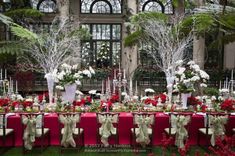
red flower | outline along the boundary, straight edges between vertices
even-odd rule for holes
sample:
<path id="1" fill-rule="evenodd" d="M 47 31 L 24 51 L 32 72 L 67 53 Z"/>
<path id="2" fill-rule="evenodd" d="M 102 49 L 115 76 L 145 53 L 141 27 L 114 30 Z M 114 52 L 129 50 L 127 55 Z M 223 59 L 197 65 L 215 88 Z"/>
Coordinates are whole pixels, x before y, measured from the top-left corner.
<path id="1" fill-rule="evenodd" d="M 86 102 L 91 103 L 92 102 L 92 98 L 89 96 L 86 97 Z"/>
<path id="2" fill-rule="evenodd" d="M 166 94 L 161 93 L 161 94 L 154 97 L 154 98 L 157 102 L 160 97 L 162 103 L 165 103 L 167 98 Z"/>
<path id="3" fill-rule="evenodd" d="M 24 107 L 31 107 L 33 103 L 32 101 L 24 101 L 23 104 Z"/>
<path id="4" fill-rule="evenodd" d="M 13 101 L 11 105 L 13 106 L 11 107 L 15 107 L 20 104 L 18 101 Z"/>
<path id="5" fill-rule="evenodd" d="M 154 106 L 158 105 L 157 104 L 157 102 L 156 101 L 151 99 L 152 98 L 148 98 L 143 102 L 147 105 L 152 104 Z"/>
<path id="6" fill-rule="evenodd" d="M 114 103 L 119 101 L 119 96 L 117 95 L 112 95 L 112 97 L 110 99 L 111 102 Z"/>
<path id="7" fill-rule="evenodd" d="M 207 106 L 205 105 L 201 105 L 201 110 L 202 112 L 206 112 Z"/>
<path id="8" fill-rule="evenodd" d="M 193 106 L 202 105 L 202 102 L 200 101 L 196 98 L 192 96 L 190 97 L 188 97 L 188 101 L 187 102 L 188 104 Z"/>
<path id="9" fill-rule="evenodd" d="M 85 104 L 86 103 L 85 99 L 82 99 L 78 101 L 74 101 L 73 104 L 75 106 L 81 106 Z"/>
<path id="10" fill-rule="evenodd" d="M 227 99 L 223 102 L 222 103 L 220 106 L 222 110 L 225 110 L 230 111 L 234 110 L 234 107 L 235 101 L 230 99 Z"/>
<path id="11" fill-rule="evenodd" d="M 0 107 L 7 106 L 9 104 L 10 100 L 11 99 L 5 98 L 1 99 L 0 100 Z"/>

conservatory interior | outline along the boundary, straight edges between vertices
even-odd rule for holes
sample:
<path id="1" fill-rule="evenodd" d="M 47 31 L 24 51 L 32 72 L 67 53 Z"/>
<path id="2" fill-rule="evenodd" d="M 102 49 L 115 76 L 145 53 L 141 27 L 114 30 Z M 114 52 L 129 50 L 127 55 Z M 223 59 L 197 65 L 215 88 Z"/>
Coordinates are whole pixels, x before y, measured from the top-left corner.
<path id="1" fill-rule="evenodd" d="M 175 155 L 186 156 L 190 155 L 201 156 L 235 156 L 235 54 L 235 0 L 84 0 L 0 0 L 0 156 L 40 155 L 46 156 L 67 155 L 139 155 L 158 156 Z"/>

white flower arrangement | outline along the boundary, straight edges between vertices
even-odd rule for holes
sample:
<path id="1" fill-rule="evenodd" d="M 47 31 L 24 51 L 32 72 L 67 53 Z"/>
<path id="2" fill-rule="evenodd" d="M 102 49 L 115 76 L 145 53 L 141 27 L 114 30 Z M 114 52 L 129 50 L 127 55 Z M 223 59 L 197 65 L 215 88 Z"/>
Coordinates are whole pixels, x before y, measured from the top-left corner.
<path id="1" fill-rule="evenodd" d="M 155 91 L 154 90 L 150 88 L 146 88 L 145 91 L 145 93 L 155 93 Z"/>
<path id="2" fill-rule="evenodd" d="M 193 61 L 189 61 L 185 67 L 179 66 L 178 67 L 176 73 L 174 88 L 176 92 L 177 91 L 183 93 L 189 93 L 195 91 L 195 85 L 197 82 L 200 86 L 201 87 L 207 87 L 206 83 L 209 79 L 209 76 L 205 71 L 201 70 L 199 66 Z"/>
<path id="3" fill-rule="evenodd" d="M 95 71 L 91 68 L 93 67 L 89 67 L 89 71 L 88 69 L 83 70 L 79 70 L 79 66 L 76 64 L 71 66 L 71 65 L 64 63 L 63 65 L 62 63 L 60 70 L 53 74 L 55 78 L 55 82 L 57 83 L 56 89 L 63 90 L 65 85 L 70 84 L 76 83 L 77 85 L 81 85 L 81 81 L 80 80 L 85 76 L 91 78 L 94 73 L 95 75 Z"/>
<path id="4" fill-rule="evenodd" d="M 98 90 L 90 90 L 88 93 L 91 95 L 95 95 L 97 91 Z"/>

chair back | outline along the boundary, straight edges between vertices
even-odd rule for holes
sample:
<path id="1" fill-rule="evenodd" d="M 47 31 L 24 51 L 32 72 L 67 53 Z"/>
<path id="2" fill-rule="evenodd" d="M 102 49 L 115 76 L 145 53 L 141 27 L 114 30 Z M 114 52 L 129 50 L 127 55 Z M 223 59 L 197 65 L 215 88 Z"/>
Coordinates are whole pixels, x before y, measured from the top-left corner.
<path id="1" fill-rule="evenodd" d="M 7 127 L 6 122 L 6 113 L 0 113 L 0 130 L 1 128 L 3 132 L 3 136 L 7 135 L 6 134 L 6 125 Z"/>
<path id="2" fill-rule="evenodd" d="M 170 112 L 169 115 L 169 132 L 170 136 L 172 134 L 171 131 L 172 133 L 172 128 L 177 128 L 175 129 L 179 128 L 177 127 L 181 125 L 185 127 L 187 131 L 189 131 L 189 127 L 192 117 L 192 113 L 188 112 Z"/>
<path id="3" fill-rule="evenodd" d="M 223 124 L 225 126 L 228 122 L 228 121 L 230 114 L 226 113 L 222 113 L 221 111 L 221 113 L 215 112 L 208 112 L 207 114 L 206 112 L 206 117 L 204 121 L 205 122 L 204 124 L 206 129 L 206 133 L 208 136 L 209 128 L 211 128 L 213 125 L 212 121 L 209 120 L 212 120 L 220 118 L 224 121 L 220 121 L 224 123 L 220 123 Z"/>
<path id="4" fill-rule="evenodd" d="M 97 116 L 97 118 L 98 130 L 101 125 L 101 122 L 99 117 L 102 116 L 107 118 L 108 116 L 116 119 L 114 120 L 116 121 L 112 122 L 112 123 L 114 127 L 118 128 L 119 123 L 118 125 L 119 121 L 119 113 L 109 112 L 100 112 L 96 114 Z"/>

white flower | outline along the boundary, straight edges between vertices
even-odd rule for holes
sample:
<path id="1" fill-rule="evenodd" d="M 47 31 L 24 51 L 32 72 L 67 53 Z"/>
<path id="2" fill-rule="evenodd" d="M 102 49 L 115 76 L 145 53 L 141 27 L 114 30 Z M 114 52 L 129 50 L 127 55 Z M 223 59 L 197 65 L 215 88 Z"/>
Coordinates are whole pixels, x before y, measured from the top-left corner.
<path id="1" fill-rule="evenodd" d="M 81 73 L 75 73 L 74 76 L 75 78 L 80 79 L 83 77 L 79 74 Z"/>
<path id="2" fill-rule="evenodd" d="M 29 98 L 25 99 L 25 101 L 33 102 L 33 99 L 32 98 Z"/>
<path id="3" fill-rule="evenodd" d="M 216 100 L 216 96 L 212 96 L 211 99 L 212 101 Z"/>
<path id="4" fill-rule="evenodd" d="M 178 66 L 181 66 L 183 64 L 183 60 L 179 60 L 174 63 Z"/>
<path id="5" fill-rule="evenodd" d="M 209 76 L 205 71 L 201 70 L 200 71 L 200 76 L 204 79 L 205 79 L 209 80 Z"/>
<path id="6" fill-rule="evenodd" d="M 88 93 L 93 95 L 96 94 L 97 91 L 95 90 L 90 90 Z"/>
<path id="7" fill-rule="evenodd" d="M 141 98 L 141 101 L 143 101 L 147 99 L 149 97 L 145 96 Z"/>
<path id="8" fill-rule="evenodd" d="M 186 64 L 189 65 L 194 65 L 196 63 L 194 61 L 190 61 Z"/>
<path id="9" fill-rule="evenodd" d="M 138 100 L 138 98 L 140 97 L 136 96 L 131 97 L 134 99 L 132 100 Z"/>
<path id="10" fill-rule="evenodd" d="M 63 71 L 61 71 L 57 76 L 58 81 L 59 80 L 63 80 L 64 76 L 65 75 L 67 74 Z"/>
<path id="11" fill-rule="evenodd" d="M 65 63 L 61 65 L 61 68 L 67 70 L 71 70 L 72 68 L 73 67 Z"/>
<path id="12" fill-rule="evenodd" d="M 76 80 L 75 82 L 77 85 L 81 85 L 81 81 L 80 80 Z"/>
<path id="13" fill-rule="evenodd" d="M 219 92 L 223 94 L 224 93 L 229 93 L 229 89 L 223 88 L 224 89 L 219 89 Z"/>
<path id="14" fill-rule="evenodd" d="M 146 90 L 145 88 L 145 93 L 150 92 L 150 93 L 154 93 L 156 91 L 152 90 L 154 89 L 148 88 Z"/>
<path id="15" fill-rule="evenodd" d="M 75 70 L 78 68 L 78 64 L 76 64 L 72 66 L 72 69 Z"/>
<path id="16" fill-rule="evenodd" d="M 59 85 L 58 86 L 57 84 L 56 89 L 60 90 L 64 90 L 64 87 Z"/>
<path id="17" fill-rule="evenodd" d="M 122 92 L 121 94 L 122 96 L 126 96 L 128 94 L 126 92 Z"/>
<path id="18" fill-rule="evenodd" d="M 223 101 L 225 99 L 221 96 L 219 96 L 218 99 L 219 101 Z"/>
<path id="19" fill-rule="evenodd" d="M 83 70 L 83 74 L 89 77 L 90 79 L 91 77 L 92 76 L 90 71 L 88 70 Z"/>
<path id="20" fill-rule="evenodd" d="M 193 69 L 197 72 L 201 70 L 200 69 L 199 65 L 195 64 L 194 64 L 190 67 Z"/>
<path id="21" fill-rule="evenodd" d="M 76 94 L 80 95 L 84 95 L 83 94 L 81 91 L 77 90 L 76 89 Z"/>
<path id="22" fill-rule="evenodd" d="M 16 98 L 16 99 L 21 101 L 22 100 L 24 99 L 19 93 Z"/>
<path id="23" fill-rule="evenodd" d="M 200 87 L 202 87 L 206 88 L 208 86 L 204 83 L 202 83 L 201 82 Z"/>
<path id="24" fill-rule="evenodd" d="M 89 72 L 90 70 L 91 74 L 95 74 L 95 73 L 94 69 L 90 66 L 89 67 Z"/>
<path id="25" fill-rule="evenodd" d="M 181 67 L 180 68 L 179 66 L 178 71 L 176 71 L 176 74 L 181 75 L 183 74 L 186 69 L 187 68 Z"/>
<path id="26" fill-rule="evenodd" d="M 193 76 L 191 79 L 191 81 L 195 82 L 201 79 L 200 78 L 199 76 Z"/>

